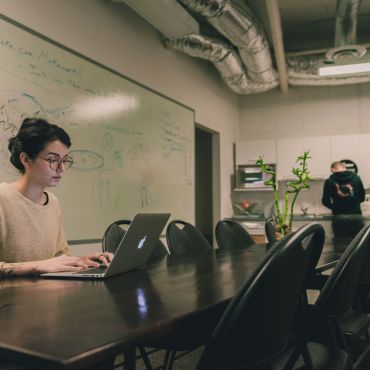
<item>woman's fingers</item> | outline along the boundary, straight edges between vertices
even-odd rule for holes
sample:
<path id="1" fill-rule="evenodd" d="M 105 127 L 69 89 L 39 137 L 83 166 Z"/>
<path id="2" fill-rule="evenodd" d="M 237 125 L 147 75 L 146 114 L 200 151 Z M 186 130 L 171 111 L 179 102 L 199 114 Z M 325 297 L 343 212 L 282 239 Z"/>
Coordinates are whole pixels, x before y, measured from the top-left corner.
<path id="1" fill-rule="evenodd" d="M 99 261 L 101 261 L 104 265 L 108 266 L 113 257 L 113 254 L 112 253 L 104 252 L 99 255 Z"/>

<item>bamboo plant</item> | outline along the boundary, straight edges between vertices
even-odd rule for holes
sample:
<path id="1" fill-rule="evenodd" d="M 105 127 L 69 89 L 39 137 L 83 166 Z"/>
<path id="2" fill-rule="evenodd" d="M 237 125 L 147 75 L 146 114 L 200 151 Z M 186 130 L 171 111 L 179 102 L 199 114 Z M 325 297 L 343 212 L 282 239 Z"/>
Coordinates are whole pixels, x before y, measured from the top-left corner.
<path id="1" fill-rule="evenodd" d="M 310 157 L 308 149 L 296 159 L 297 167 L 293 167 L 291 172 L 297 178 L 287 182 L 287 189 L 284 195 L 283 209 L 280 208 L 278 189 L 277 184 L 276 171 L 267 164 L 264 161 L 261 155 L 256 162 L 261 171 L 271 176 L 265 181 L 265 185 L 271 186 L 273 190 L 274 203 L 275 207 L 275 211 L 276 231 L 283 236 L 289 233 L 292 229 L 292 225 L 294 213 L 294 206 L 301 190 L 310 187 L 310 173 L 307 166 L 307 162 Z"/>

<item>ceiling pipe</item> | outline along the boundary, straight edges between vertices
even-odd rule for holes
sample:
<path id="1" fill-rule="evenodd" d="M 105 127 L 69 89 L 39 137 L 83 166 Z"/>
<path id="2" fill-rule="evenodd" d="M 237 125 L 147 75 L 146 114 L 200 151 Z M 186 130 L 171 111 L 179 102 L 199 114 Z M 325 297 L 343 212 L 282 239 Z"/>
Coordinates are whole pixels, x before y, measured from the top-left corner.
<path id="1" fill-rule="evenodd" d="M 366 48 L 357 44 L 357 26 L 358 12 L 361 0 L 337 0 L 336 13 L 335 38 L 335 47 L 328 50 L 325 55 L 326 59 L 333 62 L 344 60 L 359 59 L 366 54 L 367 50 Z"/>
<path id="2" fill-rule="evenodd" d="M 237 48 L 241 59 L 245 67 L 250 80 L 257 83 L 270 85 L 278 79 L 276 71 L 272 65 L 272 60 L 269 45 L 263 29 L 247 6 L 240 7 L 227 0 L 177 0 L 192 11 L 197 13 L 205 18 L 216 30 L 230 41 L 232 45 Z"/>
<path id="3" fill-rule="evenodd" d="M 288 93 L 288 82 L 287 69 L 286 65 L 284 47 L 282 30 L 280 13 L 278 5 L 277 0 L 266 0 L 266 4 L 269 22 L 270 23 L 271 33 L 272 38 L 275 57 L 277 67 L 279 76 L 280 86 L 282 93 Z"/>
<path id="4" fill-rule="evenodd" d="M 261 27 L 256 25 L 256 20 L 250 11 L 236 7 L 228 0 L 177 0 L 206 19 L 209 23 L 231 42 L 230 44 L 222 43 L 216 39 L 211 40 L 203 35 L 191 35 L 180 38 L 167 40 L 166 45 L 171 48 L 212 62 L 218 70 L 228 86 L 235 92 L 242 94 L 249 94 L 267 91 L 281 84 L 300 86 L 332 86 L 348 84 L 365 83 L 370 81 L 370 74 L 365 75 L 338 77 L 318 77 L 318 70 L 325 58 L 324 53 L 320 54 L 299 56 L 289 56 L 285 58 L 286 67 L 282 69 L 283 45 L 274 48 L 281 54 L 277 59 L 280 66 L 279 74 L 283 74 L 279 81 L 277 74 L 272 65 L 271 53 L 266 45 L 267 40 Z M 273 14 L 272 19 L 276 18 L 276 4 L 271 1 L 269 9 Z M 338 0 L 338 2 L 347 2 L 353 4 L 353 0 Z M 215 55 L 224 55 L 216 60 Z M 239 54 L 234 50 L 233 46 L 237 47 Z M 286 85 L 281 91 L 287 91 Z M 286 71 L 287 77 L 283 76 Z"/>
<path id="5" fill-rule="evenodd" d="M 357 27 L 358 11 L 360 4 L 361 0 L 337 0 L 336 13 L 335 38 L 335 46 L 337 47 L 347 45 L 355 45 L 357 42 Z"/>
<path id="6" fill-rule="evenodd" d="M 250 94 L 264 92 L 278 86 L 278 81 L 275 80 L 270 83 L 261 83 L 251 80 L 247 74 L 244 66 L 236 50 L 230 46 L 218 40 L 202 35 L 193 34 L 179 38 L 164 39 L 166 47 L 182 52 L 191 56 L 200 58 L 212 62 L 219 72 L 221 76 L 230 89 L 239 94 Z"/>

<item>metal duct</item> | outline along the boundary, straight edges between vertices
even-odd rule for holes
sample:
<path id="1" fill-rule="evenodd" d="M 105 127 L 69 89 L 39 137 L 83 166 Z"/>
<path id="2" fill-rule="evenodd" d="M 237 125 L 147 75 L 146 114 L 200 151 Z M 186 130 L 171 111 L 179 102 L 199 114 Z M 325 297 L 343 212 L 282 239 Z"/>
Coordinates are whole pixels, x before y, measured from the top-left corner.
<path id="1" fill-rule="evenodd" d="M 339 76 L 322 78 L 317 75 L 318 68 L 322 66 L 322 62 L 328 59 L 334 61 L 346 59 L 361 58 L 366 52 L 366 48 L 359 45 L 355 45 L 357 42 L 357 23 L 358 11 L 361 0 L 337 0 L 336 17 L 335 48 L 330 49 L 325 55 L 309 55 L 298 57 L 288 57 L 286 60 L 288 67 L 288 76 L 290 85 L 311 86 L 329 86 L 349 84 L 365 83 L 370 82 L 370 75 L 347 76 L 343 77 Z"/>
<path id="2" fill-rule="evenodd" d="M 237 7 L 227 0 L 211 0 L 207 1 L 201 0 L 178 0 L 189 9 L 205 17 L 208 22 L 219 32 L 229 40 L 231 44 L 237 47 L 241 58 L 245 66 L 249 78 L 254 82 L 270 84 L 277 80 L 277 74 L 272 65 L 272 60 L 268 43 L 263 30 L 249 9 Z"/>
<path id="3" fill-rule="evenodd" d="M 360 0 L 338 0 L 336 10 L 336 17 L 335 40 L 335 46 L 337 47 L 347 45 L 355 45 L 357 42 L 357 25 L 358 11 L 360 4 Z"/>
<path id="4" fill-rule="evenodd" d="M 326 59 L 333 61 L 346 60 L 354 58 L 360 58 L 366 54 L 366 48 L 355 44 L 357 44 L 357 25 L 358 11 L 361 0 L 337 0 L 336 15 L 335 42 L 335 47 L 329 50 L 325 55 Z"/>
<path id="5" fill-rule="evenodd" d="M 201 58 L 212 62 L 218 70 L 226 83 L 234 92 L 242 94 L 249 94 L 263 92 L 278 86 L 278 81 L 276 80 L 270 83 L 266 83 L 262 84 L 258 82 L 251 81 L 248 77 L 238 54 L 231 46 L 220 41 L 201 35 L 196 34 L 174 39 L 166 39 L 165 42 L 166 46 L 172 49 L 180 51 L 192 56 Z"/>
<path id="6" fill-rule="evenodd" d="M 363 83 L 370 82 L 370 75 L 351 76 L 341 77 L 329 77 L 323 78 L 317 75 L 317 71 L 322 62 L 325 58 L 321 55 L 310 55 L 306 56 L 290 57 L 286 59 L 288 67 L 288 76 L 289 84 L 295 86 L 330 86 Z"/>
<path id="7" fill-rule="evenodd" d="M 182 4 L 205 18 L 219 32 L 229 40 L 231 44 L 238 48 L 240 57 L 233 47 L 218 40 L 199 35 L 191 35 L 176 39 L 168 39 L 166 43 L 168 47 L 213 62 L 228 86 L 235 92 L 242 94 L 248 94 L 267 91 L 279 85 L 276 72 L 272 65 L 272 60 L 268 44 L 263 31 L 250 11 L 232 4 L 229 0 L 177 0 Z M 289 84 L 298 86 L 328 86 L 370 82 L 370 75 L 366 75 L 346 77 L 319 77 L 317 73 L 319 65 L 325 59 L 324 55 L 307 55 L 299 57 L 286 57 Z M 356 38 L 357 16 L 360 0 L 337 0 L 337 18 L 336 42 L 343 43 Z M 352 44 L 352 49 L 357 46 Z"/>

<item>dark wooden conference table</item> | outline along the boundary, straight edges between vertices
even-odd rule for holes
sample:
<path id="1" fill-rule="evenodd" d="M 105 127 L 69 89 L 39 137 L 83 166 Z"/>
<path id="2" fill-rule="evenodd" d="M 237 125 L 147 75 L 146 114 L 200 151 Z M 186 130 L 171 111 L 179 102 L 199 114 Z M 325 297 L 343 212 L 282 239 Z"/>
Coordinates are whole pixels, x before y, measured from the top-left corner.
<path id="1" fill-rule="evenodd" d="M 269 245 L 255 245 L 249 249 L 226 252 L 213 251 L 197 259 L 169 257 L 160 262 L 151 264 L 144 269 L 127 273 L 102 281 L 70 280 L 54 280 L 35 277 L 21 278 L 7 278 L 0 281 L 0 359 L 6 360 L 40 369 L 82 369 L 110 357 L 132 349 L 136 346 L 170 332 L 178 324 L 185 320 L 194 319 L 203 313 L 226 304 L 251 274 L 269 249 Z M 330 262 L 338 257 L 334 252 L 329 252 L 320 259 L 320 264 Z"/>

